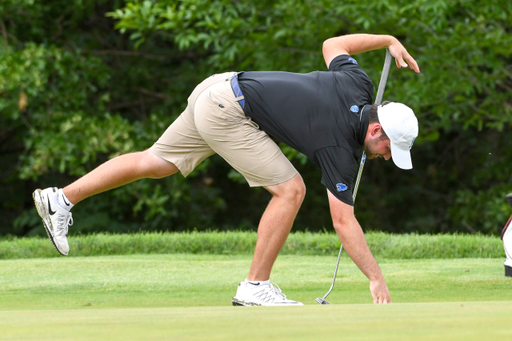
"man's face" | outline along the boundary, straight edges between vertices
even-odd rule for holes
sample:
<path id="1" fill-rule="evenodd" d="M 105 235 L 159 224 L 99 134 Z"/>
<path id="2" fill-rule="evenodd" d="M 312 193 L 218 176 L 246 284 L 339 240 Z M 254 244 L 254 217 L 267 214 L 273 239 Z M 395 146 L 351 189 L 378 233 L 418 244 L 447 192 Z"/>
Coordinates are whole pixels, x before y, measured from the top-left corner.
<path id="1" fill-rule="evenodd" d="M 388 138 L 381 139 L 382 132 L 377 136 L 373 136 L 369 137 L 365 140 L 364 149 L 367 155 L 367 158 L 371 159 L 379 157 L 383 157 L 385 160 L 389 160 L 391 158 L 390 141 Z"/>

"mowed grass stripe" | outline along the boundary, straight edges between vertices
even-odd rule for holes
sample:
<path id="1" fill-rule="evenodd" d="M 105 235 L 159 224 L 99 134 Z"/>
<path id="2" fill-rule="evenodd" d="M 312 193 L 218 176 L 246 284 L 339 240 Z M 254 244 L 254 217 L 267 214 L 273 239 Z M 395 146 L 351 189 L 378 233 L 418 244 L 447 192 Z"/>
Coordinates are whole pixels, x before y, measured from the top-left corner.
<path id="1" fill-rule="evenodd" d="M 349 259 L 342 259 L 335 289 L 328 298 L 332 306 L 320 306 L 313 300 L 325 293 L 330 285 L 335 257 L 284 255 L 279 257 L 272 277 L 290 297 L 305 302 L 305 307 L 279 308 L 257 307 L 231 307 L 230 301 L 238 282 L 246 276 L 251 260 L 251 255 L 174 254 L 86 257 L 72 257 L 0 260 L 0 340 L 220 340 L 233 339 L 256 340 L 266 339 L 285 340 L 456 340 L 507 339 L 512 337 L 510 318 L 512 311 L 512 279 L 503 275 L 503 259 L 415 259 L 409 260 L 381 259 L 380 264 L 386 276 L 394 303 L 390 305 L 372 305 L 368 289 L 368 281 Z"/>
<path id="2" fill-rule="evenodd" d="M 512 301 L 503 302 L 437 303 L 374 305 L 365 304 L 351 305 L 290 307 L 284 308 L 254 307 L 250 308 L 228 307 L 163 308 L 155 309 L 103 309 L 79 310 L 20 311 L 0 312 L 0 340 L 22 339 L 27 340 L 191 340 L 263 340 L 389 340 L 509 340 L 512 336 L 510 317 L 512 310 Z"/>
<path id="3" fill-rule="evenodd" d="M 246 277 L 251 261 L 251 255 L 235 256 L 178 254 L 174 255 L 143 255 L 7 260 L 0 261 L 0 310 L 61 309 L 186 307 L 191 306 L 229 306 L 238 284 Z M 383 259 L 380 263 L 395 303 L 427 302 L 498 301 L 512 300 L 512 278 L 504 276 L 503 259 L 467 259 L 433 259 L 403 260 Z M 309 305 L 316 305 L 315 298 L 324 296 L 330 286 L 336 257 L 283 255 L 278 258 L 271 279 L 278 284 L 289 297 Z M 342 259 L 335 288 L 327 299 L 334 304 L 372 303 L 367 279 L 349 259 Z"/>
<path id="4" fill-rule="evenodd" d="M 153 233 L 121 234 L 69 235 L 70 257 L 141 254 L 175 254 L 179 253 L 229 255 L 249 255 L 253 253 L 256 240 L 256 232 L 191 232 L 189 233 Z M 379 232 L 368 232 L 366 237 L 373 254 L 378 258 L 398 259 L 461 258 L 498 258 L 504 256 L 503 245 L 499 237 L 495 236 L 451 234 L 453 235 L 424 235 L 412 234 L 398 235 Z M 338 237 L 332 233 L 318 233 L 299 232 L 290 234 L 280 254 L 287 255 L 337 255 L 340 245 Z M 52 257 L 60 257 L 47 238 L 38 238 L 14 238 L 0 239 L 0 259 L 10 259 Z"/>

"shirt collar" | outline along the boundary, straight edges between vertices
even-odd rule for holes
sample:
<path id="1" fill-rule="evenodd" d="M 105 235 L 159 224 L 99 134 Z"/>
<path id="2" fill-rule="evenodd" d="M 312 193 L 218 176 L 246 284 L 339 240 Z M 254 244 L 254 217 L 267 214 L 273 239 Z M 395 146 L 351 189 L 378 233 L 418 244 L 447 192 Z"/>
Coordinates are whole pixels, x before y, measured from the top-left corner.
<path id="1" fill-rule="evenodd" d="M 358 141 L 361 146 L 363 146 L 369 124 L 369 116 L 372 105 L 369 104 L 364 106 L 361 112 L 360 119 L 360 124 L 359 128 Z"/>

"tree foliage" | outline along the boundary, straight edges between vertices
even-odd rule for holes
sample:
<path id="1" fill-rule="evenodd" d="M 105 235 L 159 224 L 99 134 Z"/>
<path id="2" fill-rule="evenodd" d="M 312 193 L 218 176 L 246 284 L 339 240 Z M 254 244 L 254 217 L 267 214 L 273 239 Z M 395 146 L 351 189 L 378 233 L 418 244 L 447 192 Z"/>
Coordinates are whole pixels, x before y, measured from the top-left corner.
<path id="1" fill-rule="evenodd" d="M 63 186 L 114 155 L 148 148 L 183 109 L 188 95 L 195 85 L 211 73 L 229 70 L 278 70 L 301 72 L 326 69 L 321 54 L 322 40 L 337 35 L 360 32 L 395 35 L 417 60 L 423 73 L 392 69 L 386 88 L 385 99 L 405 102 L 415 110 L 420 121 L 420 136 L 413 149 L 413 171 L 400 171 L 389 162 L 373 161 L 366 166 L 355 211 L 364 228 L 394 232 L 451 232 L 456 231 L 498 233 L 510 210 L 503 197 L 512 189 L 512 142 L 510 138 L 512 115 L 512 3 L 494 0 L 484 2 L 433 0 L 380 0 L 376 1 L 290 0 L 247 2 L 220 0 L 114 0 L 74 1 L 10 0 L 0 3 L 0 156 L 2 164 L 0 183 L 4 197 L 12 198 L 1 205 L 2 215 L 0 233 L 29 234 L 41 230 L 29 197 L 34 187 Z M 77 231 L 88 232 L 106 230 L 254 229 L 269 197 L 265 190 L 249 190 L 242 178 L 215 155 L 204 163 L 185 181 L 180 175 L 157 181 L 144 180 L 84 201 L 74 209 Z M 308 194 L 296 223 L 296 229 L 329 230 L 331 225 L 325 195 L 318 171 L 299 153 L 282 146 L 306 180 Z M 376 85 L 379 80 L 384 51 L 372 51 L 356 57 Z"/>

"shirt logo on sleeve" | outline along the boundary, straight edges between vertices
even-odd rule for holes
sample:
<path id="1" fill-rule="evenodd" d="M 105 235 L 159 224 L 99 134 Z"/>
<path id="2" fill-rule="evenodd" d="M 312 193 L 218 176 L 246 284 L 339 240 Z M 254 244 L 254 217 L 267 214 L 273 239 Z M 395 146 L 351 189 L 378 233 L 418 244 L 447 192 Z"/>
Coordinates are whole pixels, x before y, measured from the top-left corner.
<path id="1" fill-rule="evenodd" d="M 350 107 L 350 111 L 356 114 L 359 112 L 359 107 L 357 105 L 353 105 Z"/>
<path id="2" fill-rule="evenodd" d="M 347 190 L 348 188 L 348 186 L 342 183 L 338 183 L 337 185 L 336 183 L 336 188 L 338 192 L 342 192 Z"/>
<path id="3" fill-rule="evenodd" d="M 355 59 L 351 57 L 351 58 L 348 59 L 348 61 L 352 62 L 354 64 L 358 64 L 356 60 Z"/>

